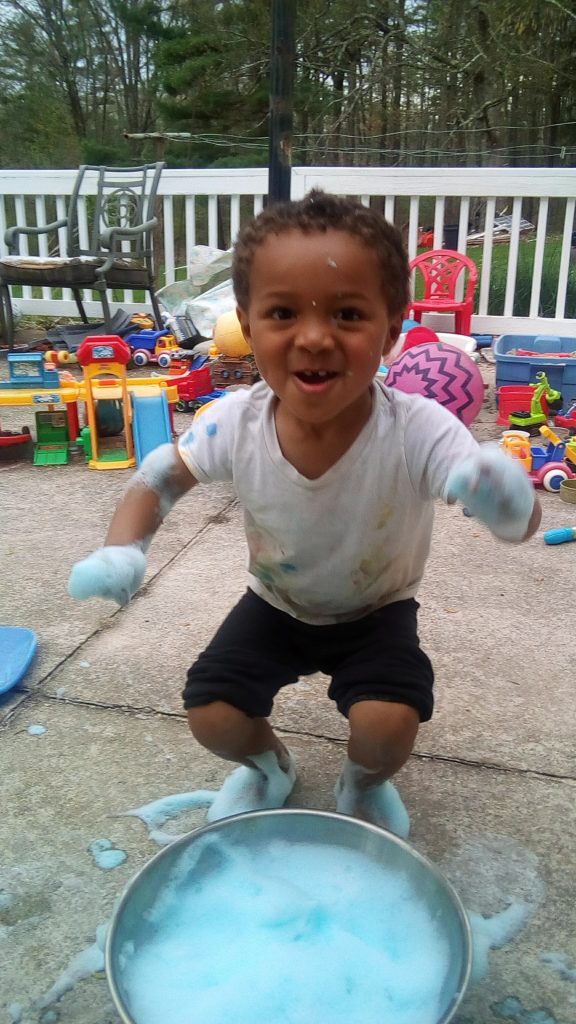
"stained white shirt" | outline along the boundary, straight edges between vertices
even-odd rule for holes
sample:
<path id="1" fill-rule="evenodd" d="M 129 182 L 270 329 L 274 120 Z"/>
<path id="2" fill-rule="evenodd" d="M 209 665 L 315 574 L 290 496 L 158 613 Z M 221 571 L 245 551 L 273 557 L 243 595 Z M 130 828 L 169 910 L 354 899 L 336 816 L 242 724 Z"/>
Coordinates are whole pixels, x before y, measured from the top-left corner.
<path id="1" fill-rule="evenodd" d="M 308 623 L 326 624 L 355 619 L 389 603 L 416 596 L 430 547 L 435 499 L 444 498 L 446 481 L 452 466 L 478 451 L 477 442 L 457 418 L 435 401 L 389 388 L 377 382 L 373 386 L 373 404 L 370 418 L 348 451 L 322 476 L 312 481 L 300 473 L 284 458 L 277 438 L 274 414 L 277 400 L 267 384 L 261 381 L 249 389 L 232 392 L 201 413 L 179 441 L 179 450 L 185 464 L 200 484 L 215 480 L 230 480 L 244 509 L 250 588 L 270 604 Z"/>

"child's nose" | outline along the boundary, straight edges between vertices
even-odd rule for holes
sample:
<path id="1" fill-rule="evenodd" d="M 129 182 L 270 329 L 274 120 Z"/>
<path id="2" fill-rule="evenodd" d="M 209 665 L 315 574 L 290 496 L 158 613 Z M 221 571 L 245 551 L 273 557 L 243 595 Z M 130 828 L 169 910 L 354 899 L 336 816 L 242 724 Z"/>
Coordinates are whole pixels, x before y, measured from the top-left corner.
<path id="1" fill-rule="evenodd" d="M 296 343 L 301 347 L 305 348 L 310 351 L 316 351 L 324 349 L 331 346 L 333 342 L 330 324 L 326 319 L 318 315 L 310 315 L 300 319 L 296 339 Z"/>

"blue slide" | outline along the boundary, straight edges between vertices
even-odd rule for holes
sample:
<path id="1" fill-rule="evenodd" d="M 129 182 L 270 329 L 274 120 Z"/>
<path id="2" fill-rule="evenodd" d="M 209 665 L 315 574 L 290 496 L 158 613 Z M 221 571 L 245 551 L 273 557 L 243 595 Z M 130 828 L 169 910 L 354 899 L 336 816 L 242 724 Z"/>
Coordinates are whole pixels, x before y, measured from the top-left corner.
<path id="1" fill-rule="evenodd" d="M 171 443 L 172 435 L 167 398 L 164 392 L 159 394 L 147 395 L 132 394 L 132 406 L 133 416 L 132 427 L 136 459 L 138 466 L 147 454 L 163 443 Z"/>

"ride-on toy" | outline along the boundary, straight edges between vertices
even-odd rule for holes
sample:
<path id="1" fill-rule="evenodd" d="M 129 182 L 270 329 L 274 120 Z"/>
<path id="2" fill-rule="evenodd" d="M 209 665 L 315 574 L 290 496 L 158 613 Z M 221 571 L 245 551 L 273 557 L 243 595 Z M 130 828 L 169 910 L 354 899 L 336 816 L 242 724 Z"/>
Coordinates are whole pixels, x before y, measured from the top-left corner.
<path id="1" fill-rule="evenodd" d="M 545 425 L 540 427 L 540 433 L 550 441 L 545 448 L 538 446 L 531 446 L 529 442 L 529 435 L 525 432 L 514 430 L 504 432 L 501 444 L 504 451 L 514 458 L 522 462 L 535 486 L 541 486 L 547 491 L 557 493 L 560 489 L 561 484 L 564 480 L 576 478 L 576 474 L 564 460 L 566 449 L 566 442 L 561 440 L 550 428 Z"/>

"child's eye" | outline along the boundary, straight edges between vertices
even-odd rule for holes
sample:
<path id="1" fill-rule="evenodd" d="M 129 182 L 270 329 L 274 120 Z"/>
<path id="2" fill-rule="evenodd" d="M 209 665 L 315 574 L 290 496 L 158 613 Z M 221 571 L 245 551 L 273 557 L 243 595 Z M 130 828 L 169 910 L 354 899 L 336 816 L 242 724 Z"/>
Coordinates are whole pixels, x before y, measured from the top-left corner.
<path id="1" fill-rule="evenodd" d="M 276 307 L 270 311 L 270 315 L 272 319 L 281 321 L 290 319 L 293 315 L 293 311 L 288 307 L 281 307 Z"/>
<path id="2" fill-rule="evenodd" d="M 347 322 L 354 322 L 361 319 L 362 315 L 359 309 L 352 307 L 344 307 L 335 314 L 335 319 Z"/>

